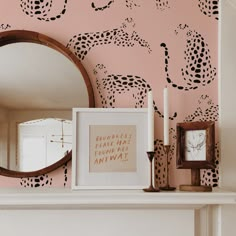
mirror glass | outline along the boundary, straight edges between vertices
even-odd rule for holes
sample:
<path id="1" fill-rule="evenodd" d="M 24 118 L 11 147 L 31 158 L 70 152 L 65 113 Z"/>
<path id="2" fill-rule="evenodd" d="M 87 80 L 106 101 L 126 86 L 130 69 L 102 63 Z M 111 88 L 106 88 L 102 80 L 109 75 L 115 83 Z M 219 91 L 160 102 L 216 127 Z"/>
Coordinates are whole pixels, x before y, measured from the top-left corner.
<path id="1" fill-rule="evenodd" d="M 60 158 L 68 154 L 72 148 L 72 121 L 63 119 L 53 118 L 48 118 L 42 119 L 28 121 L 17 124 L 17 158 L 19 169 L 19 171 L 29 171 L 41 169 L 53 164 Z M 37 149 L 37 152 L 34 151 Z"/>
<path id="2" fill-rule="evenodd" d="M 73 107 L 89 107 L 89 98 L 87 88 L 81 73 L 77 66 L 70 60 L 60 52 L 44 45 L 30 42 L 18 42 L 5 45 L 0 47 L 0 63 L 1 67 L 0 72 L 0 165 L 5 168 L 17 171 L 32 171 L 43 168 L 39 161 L 29 164 L 35 160 L 39 150 L 42 152 L 46 150 L 43 143 L 42 134 L 43 130 L 50 133 L 51 145 L 61 147 L 62 143 L 55 143 L 63 141 L 66 149 L 62 148 L 61 153 L 55 148 L 50 149 L 50 159 L 45 166 L 50 165 L 60 160 L 71 147 L 67 146 L 65 139 L 72 136 L 71 120 Z M 27 153 L 27 159 L 30 159 L 28 163 L 25 160 L 21 160 L 21 153 Z M 33 143 L 39 148 L 33 148 Z M 28 139 L 21 137 L 26 137 L 28 134 Z M 29 148 L 24 150 L 24 146 Z M 35 141 L 38 137 L 38 143 Z M 65 132 L 63 137 L 62 132 Z"/>

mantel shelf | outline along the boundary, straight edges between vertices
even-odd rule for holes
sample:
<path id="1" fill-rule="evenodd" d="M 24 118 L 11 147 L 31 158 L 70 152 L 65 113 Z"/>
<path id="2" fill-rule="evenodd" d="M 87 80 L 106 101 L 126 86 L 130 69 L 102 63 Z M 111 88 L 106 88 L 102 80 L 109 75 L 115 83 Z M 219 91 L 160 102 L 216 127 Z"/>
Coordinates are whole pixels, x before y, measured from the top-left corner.
<path id="1" fill-rule="evenodd" d="M 206 192 L 202 193 L 196 192 L 179 192 L 181 191 L 169 192 L 146 193 L 141 190 L 94 190 L 72 191 L 69 189 L 42 189 L 38 190 L 18 189 L 4 189 L 0 191 L 0 208 L 3 209 L 9 208 L 18 209 L 38 208 L 43 209 L 69 209 L 92 208 L 168 208 L 199 208 L 206 205 L 236 204 L 236 192 L 227 191 L 220 189 L 216 189 L 212 192 Z"/>

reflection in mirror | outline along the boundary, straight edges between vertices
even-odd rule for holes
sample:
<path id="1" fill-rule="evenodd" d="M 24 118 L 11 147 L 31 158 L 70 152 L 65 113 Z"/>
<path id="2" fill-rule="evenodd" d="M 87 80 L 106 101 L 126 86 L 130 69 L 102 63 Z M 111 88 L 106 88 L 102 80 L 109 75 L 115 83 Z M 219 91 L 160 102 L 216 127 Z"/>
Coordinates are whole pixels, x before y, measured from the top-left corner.
<path id="1" fill-rule="evenodd" d="M 6 167 L 12 170 L 29 171 L 40 169 L 48 165 L 36 165 L 41 162 L 36 160 L 35 155 L 43 152 L 40 145 L 35 151 L 31 159 L 35 160 L 35 164 L 29 164 L 35 168 L 29 170 L 29 166 L 24 159 L 24 166 L 28 168 L 22 169 L 17 163 L 23 163 L 17 153 L 16 148 L 20 145 L 16 142 L 17 124 L 26 121 L 33 119 L 42 119 L 49 116 L 56 117 L 56 112 L 60 111 L 62 115 L 58 117 L 64 119 L 66 115 L 70 120 L 71 109 L 74 107 L 88 107 L 88 95 L 86 87 L 81 74 L 74 64 L 63 55 L 57 51 L 43 45 L 32 43 L 24 43 L 19 43 L 11 44 L 0 47 L 0 62 L 1 66 L 0 75 L 0 104 L 2 112 L 5 116 L 6 120 L 1 122 L 1 128 L 5 127 L 10 130 L 4 132 L 9 134 L 8 137 L 10 141 L 9 151 L 5 157 L 1 154 L 2 160 Z M 54 153 L 51 154 L 56 162 L 65 155 L 58 155 L 58 151 L 54 148 Z M 46 164 L 54 164 L 51 161 Z M 7 140 L 5 140 L 5 144 L 8 145 Z"/>
<path id="2" fill-rule="evenodd" d="M 18 136 L 17 143 L 16 169 L 20 171 L 32 171 L 44 168 L 54 163 L 60 159 L 64 156 L 69 153 L 72 148 L 72 124 L 71 120 L 58 119 L 54 118 L 47 118 L 45 119 L 33 120 L 25 122 L 18 124 L 17 129 Z M 34 151 L 37 150 L 37 152 Z"/>
<path id="3" fill-rule="evenodd" d="M 11 109 L 49 109 L 53 110 L 60 109 L 70 109 L 77 106 L 88 107 L 88 93 L 82 75 L 76 66 L 66 57 L 57 51 L 43 45 L 32 43 L 18 43 L 6 45 L 0 48 L 0 62 L 1 66 L 0 75 L 0 104 L 2 108 Z"/>
<path id="4" fill-rule="evenodd" d="M 19 177 L 33 176 L 47 173 L 62 165 L 71 158 L 71 144 L 67 146 L 67 141 L 71 143 L 72 131 L 71 124 L 73 107 L 94 107 L 94 101 L 92 89 L 89 79 L 85 70 L 79 61 L 71 52 L 58 42 L 44 35 L 29 31 L 11 31 L 0 33 L 0 63 L 1 67 L 0 72 L 0 174 L 8 176 Z M 50 141 L 46 146 L 52 146 L 46 151 L 49 153 L 46 158 L 41 155 L 47 149 L 43 144 L 46 140 L 36 137 L 47 137 L 49 139 L 47 132 L 51 134 Z M 33 160 L 38 160 L 34 163 L 33 164 Z M 38 144 L 35 143 L 38 138 Z"/>

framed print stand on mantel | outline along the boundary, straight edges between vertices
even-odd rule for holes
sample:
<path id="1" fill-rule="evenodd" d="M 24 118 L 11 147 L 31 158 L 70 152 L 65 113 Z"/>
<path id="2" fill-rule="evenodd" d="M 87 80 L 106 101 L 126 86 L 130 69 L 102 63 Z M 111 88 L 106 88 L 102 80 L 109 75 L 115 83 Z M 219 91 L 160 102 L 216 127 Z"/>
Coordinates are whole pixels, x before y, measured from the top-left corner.
<path id="1" fill-rule="evenodd" d="M 72 190 L 85 189 L 141 189 L 147 185 L 149 181 L 148 169 L 149 165 L 146 155 L 147 147 L 147 135 L 148 113 L 146 108 L 77 108 L 73 108 L 73 138 L 72 161 Z"/>
<path id="2" fill-rule="evenodd" d="M 199 121 L 197 122 L 193 122 L 177 123 L 177 154 L 176 158 L 177 164 L 177 168 L 184 169 L 191 169 L 191 185 L 180 185 L 179 189 L 183 191 L 187 191 L 208 192 L 212 191 L 212 186 L 202 186 L 200 178 L 200 169 L 215 169 L 215 123 L 212 121 Z"/>

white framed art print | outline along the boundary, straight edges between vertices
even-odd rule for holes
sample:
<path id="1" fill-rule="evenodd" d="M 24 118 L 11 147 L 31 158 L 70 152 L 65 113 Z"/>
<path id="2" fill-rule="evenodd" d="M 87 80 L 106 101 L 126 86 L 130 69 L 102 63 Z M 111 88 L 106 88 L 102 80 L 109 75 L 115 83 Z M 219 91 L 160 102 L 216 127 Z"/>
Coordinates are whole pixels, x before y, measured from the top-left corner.
<path id="1" fill-rule="evenodd" d="M 146 152 L 147 150 L 147 133 L 148 113 L 146 108 L 73 108 L 73 138 L 72 161 L 72 189 L 141 189 L 147 186 L 149 181 L 149 164 Z"/>

